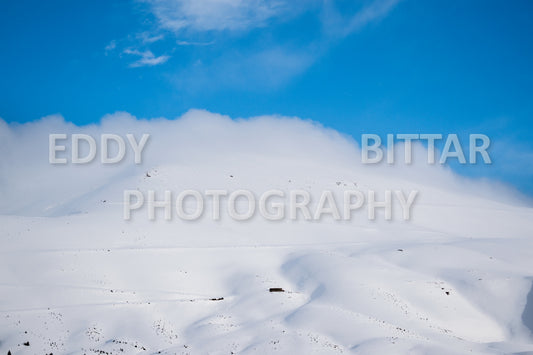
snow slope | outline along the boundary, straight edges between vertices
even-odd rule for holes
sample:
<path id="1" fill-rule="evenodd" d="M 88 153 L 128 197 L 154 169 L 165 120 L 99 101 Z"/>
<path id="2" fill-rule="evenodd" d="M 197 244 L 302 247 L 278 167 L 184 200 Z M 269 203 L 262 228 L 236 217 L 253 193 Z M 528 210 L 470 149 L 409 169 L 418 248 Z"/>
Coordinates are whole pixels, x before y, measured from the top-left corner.
<path id="1" fill-rule="evenodd" d="M 533 209 L 517 201 L 501 186 L 459 178 L 442 167 L 364 166 L 359 163 L 357 144 L 339 134 L 297 119 L 266 117 L 239 121 L 195 110 L 178 120 L 135 121 L 125 113 L 109 116 L 98 126 L 76 127 L 56 117 L 16 128 L 0 123 L 1 174 L 0 339 L 0 353 L 27 354 L 107 353 L 144 354 L 248 354 L 378 353 L 487 354 L 533 352 L 533 336 L 522 320 L 533 273 Z M 214 189 L 236 190 L 242 188 L 254 191 L 304 189 L 316 193 L 328 188 L 338 194 L 348 189 L 383 191 L 387 189 L 420 190 L 410 221 L 385 221 L 381 212 L 375 221 L 368 220 L 364 211 L 356 212 L 352 221 L 336 221 L 326 217 L 319 221 L 267 221 L 259 217 L 242 223 L 227 218 L 189 222 L 177 219 L 148 221 L 145 210 L 137 211 L 131 221 L 122 220 L 123 189 L 155 190 Z M 51 132 L 117 133 L 150 132 L 152 140 L 142 166 L 48 166 L 47 138 Z M 284 288 L 282 293 L 269 293 L 271 286 Z"/>

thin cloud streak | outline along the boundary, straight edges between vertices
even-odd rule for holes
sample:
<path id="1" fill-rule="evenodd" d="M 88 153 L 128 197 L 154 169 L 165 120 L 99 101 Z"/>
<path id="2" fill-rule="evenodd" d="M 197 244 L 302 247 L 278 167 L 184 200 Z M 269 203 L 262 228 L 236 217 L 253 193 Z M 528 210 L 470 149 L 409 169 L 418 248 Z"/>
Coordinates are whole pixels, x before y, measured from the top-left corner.
<path id="1" fill-rule="evenodd" d="M 226 30 L 237 31 L 244 31 L 259 27 L 265 26 L 269 19 L 278 16 L 289 8 L 289 2 L 278 0 L 273 1 L 259 0 L 226 0 L 222 1 L 218 0 L 147 0 L 152 12 L 157 19 L 160 27 L 169 31 L 178 32 L 184 30 L 189 30 L 197 32 L 210 31 L 222 31 Z"/>
<path id="2" fill-rule="evenodd" d="M 129 55 L 135 55 L 141 57 L 136 61 L 129 65 L 130 67 L 134 67 L 153 66 L 165 63 L 171 56 L 163 55 L 156 57 L 150 50 L 142 51 L 136 50 L 126 49 L 122 52 Z"/>
<path id="3" fill-rule="evenodd" d="M 333 46 L 349 35 L 361 29 L 372 22 L 384 18 L 392 11 L 399 0 L 374 0 L 347 15 L 338 9 L 338 2 L 331 0 L 297 0 L 293 1 L 281 0 L 223 0 L 139 0 L 148 5 L 147 9 L 155 19 L 155 27 L 150 30 L 141 32 L 134 37 L 140 42 L 126 49 L 122 53 L 140 56 L 138 60 L 128 66 L 133 67 L 142 67 L 159 65 L 168 61 L 169 55 L 155 56 L 149 47 L 152 43 L 174 38 L 166 53 L 172 53 L 179 49 L 175 46 L 184 47 L 209 47 L 207 51 L 195 52 L 189 63 L 180 63 L 180 68 L 166 75 L 178 86 L 192 90 L 208 88 L 273 89 L 286 84 L 293 78 L 303 73 L 308 69 Z M 322 29 L 312 38 L 301 40 L 289 37 L 275 40 L 265 40 L 260 28 L 274 29 L 278 26 L 296 19 L 303 13 L 312 14 L 322 25 Z M 234 40 L 238 38 L 245 38 L 255 29 L 259 29 L 259 36 L 244 46 L 235 45 Z"/>

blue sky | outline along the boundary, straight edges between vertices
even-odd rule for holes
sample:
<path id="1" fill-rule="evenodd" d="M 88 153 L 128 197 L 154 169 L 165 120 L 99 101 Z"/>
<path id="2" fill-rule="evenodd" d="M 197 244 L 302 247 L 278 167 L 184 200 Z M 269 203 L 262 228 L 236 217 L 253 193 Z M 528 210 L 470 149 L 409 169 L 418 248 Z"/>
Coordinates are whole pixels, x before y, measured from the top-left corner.
<path id="1" fill-rule="evenodd" d="M 281 0 L 252 0 L 56 1 L 21 1 L 0 2 L 0 117 L 9 122 L 29 122 L 57 112 L 76 124 L 98 122 L 103 115 L 117 111 L 126 111 L 138 117 L 177 117 L 193 107 L 237 117 L 276 114 L 312 119 L 358 139 L 362 133 L 459 133 L 485 133 L 492 139 L 493 166 L 454 166 L 463 175 L 488 177 L 509 183 L 529 195 L 533 195 L 533 24 L 533 2 L 524 0 L 509 1 Z"/>

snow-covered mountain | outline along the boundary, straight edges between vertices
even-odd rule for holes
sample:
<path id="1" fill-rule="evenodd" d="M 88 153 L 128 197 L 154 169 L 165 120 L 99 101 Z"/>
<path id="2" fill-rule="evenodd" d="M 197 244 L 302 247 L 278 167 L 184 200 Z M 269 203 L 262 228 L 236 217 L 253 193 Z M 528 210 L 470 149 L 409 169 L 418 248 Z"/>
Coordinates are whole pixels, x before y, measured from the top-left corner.
<path id="1" fill-rule="evenodd" d="M 533 210 L 502 185 L 460 178 L 445 168 L 415 162 L 425 154 L 423 147 L 416 147 L 413 166 L 362 166 L 356 142 L 333 131 L 296 118 L 264 117 L 239 121 L 202 111 L 191 111 L 178 120 L 136 120 L 121 112 L 105 118 L 100 125 L 77 127 L 55 116 L 22 126 L 10 126 L 0 121 L 0 213 L 2 251 L 0 261 L 0 353 L 27 354 L 103 353 L 196 354 L 422 353 L 441 354 L 533 352 L 533 341 L 527 301 L 533 273 Z M 419 191 L 409 221 L 403 220 L 400 206 L 393 201 L 392 219 L 387 221 L 381 208 L 373 221 L 368 219 L 365 205 L 348 221 L 330 218 L 269 221 L 258 215 L 246 221 L 235 221 L 223 213 L 219 221 L 208 217 L 213 204 L 207 204 L 205 216 L 196 221 L 164 220 L 162 212 L 155 221 L 149 221 L 146 206 L 134 211 L 131 221 L 123 220 L 124 190 L 156 191 L 160 199 L 165 191 L 223 189 L 252 191 L 258 196 L 266 190 L 309 190 L 315 206 L 322 191 L 331 191 L 340 201 L 346 190 L 375 191 L 381 201 L 386 191 Z M 48 134 L 57 133 L 113 134 L 151 134 L 141 165 L 132 164 L 131 154 L 122 164 L 107 166 L 95 162 L 87 165 L 49 165 Z M 268 292 L 272 288 L 282 288 L 285 292 Z"/>

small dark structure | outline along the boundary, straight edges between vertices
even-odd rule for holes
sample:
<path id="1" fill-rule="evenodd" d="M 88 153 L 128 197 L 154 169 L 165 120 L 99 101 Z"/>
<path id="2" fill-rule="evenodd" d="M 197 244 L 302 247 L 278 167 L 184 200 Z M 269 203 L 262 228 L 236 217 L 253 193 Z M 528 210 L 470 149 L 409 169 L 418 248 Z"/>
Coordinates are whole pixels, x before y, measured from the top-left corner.
<path id="1" fill-rule="evenodd" d="M 286 292 L 281 288 L 271 288 L 270 287 L 269 292 Z"/>

